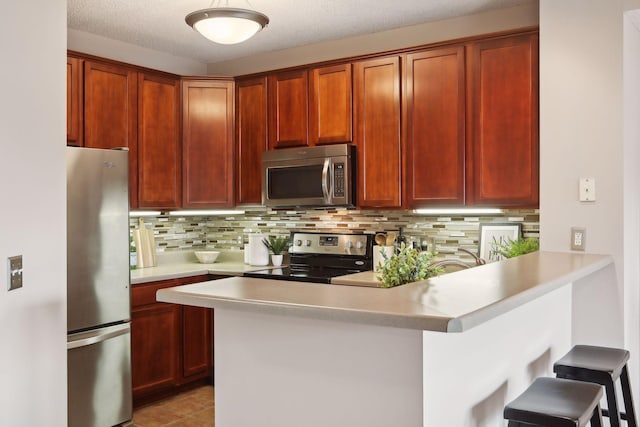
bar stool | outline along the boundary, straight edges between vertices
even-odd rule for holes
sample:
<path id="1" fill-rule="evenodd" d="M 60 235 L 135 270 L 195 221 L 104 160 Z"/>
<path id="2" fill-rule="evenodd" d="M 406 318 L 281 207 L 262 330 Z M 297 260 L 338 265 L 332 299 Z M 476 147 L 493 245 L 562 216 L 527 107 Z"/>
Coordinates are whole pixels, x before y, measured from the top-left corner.
<path id="1" fill-rule="evenodd" d="M 590 420 L 590 427 L 602 427 L 602 420 L 599 402 L 602 397 L 602 386 L 586 382 L 546 377 L 536 379 L 523 393 L 505 407 L 504 412 L 504 419 L 508 420 L 508 427 L 540 426 L 549 427 L 585 427 Z"/>
<path id="2" fill-rule="evenodd" d="M 614 348 L 580 345 L 576 345 L 568 353 L 555 363 L 553 369 L 558 378 L 563 378 L 596 383 L 605 386 L 608 409 L 601 412 L 609 417 L 611 427 L 620 427 L 620 419 L 627 420 L 627 427 L 637 427 L 627 369 L 627 364 L 630 354 L 627 350 Z M 615 380 L 620 379 L 625 412 L 621 412 L 618 407 L 615 389 Z"/>

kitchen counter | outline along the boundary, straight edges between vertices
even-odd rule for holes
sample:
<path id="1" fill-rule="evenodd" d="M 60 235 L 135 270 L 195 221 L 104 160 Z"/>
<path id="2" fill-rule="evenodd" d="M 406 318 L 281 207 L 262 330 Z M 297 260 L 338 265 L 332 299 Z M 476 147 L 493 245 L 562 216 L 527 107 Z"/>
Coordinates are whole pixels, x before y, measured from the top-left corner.
<path id="1" fill-rule="evenodd" d="M 231 278 L 160 290 L 157 296 L 159 301 L 198 306 L 228 308 L 251 311 L 286 313 L 295 315 L 404 328 L 445 332 L 462 332 L 602 268 L 612 263 L 611 256 L 569 253 L 537 252 L 523 256 L 392 288 L 376 288 L 357 286 L 328 286 L 323 284 L 290 282 L 248 278 Z M 377 279 L 372 271 L 333 278 L 332 282 L 348 285 L 365 285 Z"/>
<path id="2" fill-rule="evenodd" d="M 243 263 L 243 253 L 240 251 L 222 251 L 215 263 L 207 264 L 199 263 L 194 255 L 193 251 L 182 251 L 184 252 L 166 253 L 161 253 L 157 254 L 158 260 L 158 265 L 154 267 L 139 268 L 131 270 L 130 281 L 132 285 L 156 281 L 189 277 L 208 274 L 226 276 L 241 276 L 245 272 L 273 268 L 273 266 L 253 266 Z"/>
<path id="3" fill-rule="evenodd" d="M 384 427 L 503 426 L 502 408 L 528 386 L 533 378 L 552 373 L 552 364 L 572 346 L 572 310 L 583 310 L 576 288 L 615 285 L 615 268 L 611 256 L 570 253 L 539 252 L 389 289 L 358 286 L 343 286 L 235 277 L 159 290 L 156 297 L 160 301 L 214 308 L 214 357 L 216 365 L 216 398 L 215 425 L 229 426 L 277 425 L 281 427 Z M 337 280 L 365 283 L 376 278 L 371 271 Z"/>

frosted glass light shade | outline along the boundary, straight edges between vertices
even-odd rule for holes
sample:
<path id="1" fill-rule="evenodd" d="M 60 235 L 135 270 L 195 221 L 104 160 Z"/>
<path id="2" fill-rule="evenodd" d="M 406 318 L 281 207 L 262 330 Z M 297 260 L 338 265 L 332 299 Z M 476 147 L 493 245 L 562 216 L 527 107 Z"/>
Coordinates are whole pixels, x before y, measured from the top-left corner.
<path id="1" fill-rule="evenodd" d="M 267 25 L 270 22 L 267 16 L 255 11 L 243 9 L 218 7 L 218 8 L 203 9 L 190 14 L 184 19 L 187 23 L 209 40 L 221 44 L 234 44 L 243 42 L 250 38 Z"/>

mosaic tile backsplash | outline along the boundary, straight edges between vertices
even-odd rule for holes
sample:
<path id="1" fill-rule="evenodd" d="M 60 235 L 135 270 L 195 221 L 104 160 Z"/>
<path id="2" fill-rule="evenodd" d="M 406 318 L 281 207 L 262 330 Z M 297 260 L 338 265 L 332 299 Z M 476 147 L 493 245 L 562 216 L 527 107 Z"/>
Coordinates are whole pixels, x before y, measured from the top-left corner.
<path id="1" fill-rule="evenodd" d="M 243 215 L 229 216 L 173 216 L 165 215 L 144 218 L 147 227 L 153 228 L 158 252 L 200 249 L 205 247 L 232 250 L 240 250 L 248 240 L 248 234 L 259 232 L 275 235 L 288 235 L 293 230 L 329 232 L 371 233 L 390 231 L 399 231 L 410 242 L 427 243 L 429 250 L 436 250 L 439 258 L 458 258 L 464 261 L 472 262 L 470 256 L 457 250 L 463 248 L 477 254 L 480 223 L 521 223 L 524 237 L 539 238 L 539 211 L 535 209 L 525 210 L 505 210 L 502 214 L 480 215 L 427 215 L 417 214 L 412 211 L 330 210 L 273 210 L 265 208 L 247 211 Z M 130 218 L 130 230 L 137 228 L 138 218 Z"/>

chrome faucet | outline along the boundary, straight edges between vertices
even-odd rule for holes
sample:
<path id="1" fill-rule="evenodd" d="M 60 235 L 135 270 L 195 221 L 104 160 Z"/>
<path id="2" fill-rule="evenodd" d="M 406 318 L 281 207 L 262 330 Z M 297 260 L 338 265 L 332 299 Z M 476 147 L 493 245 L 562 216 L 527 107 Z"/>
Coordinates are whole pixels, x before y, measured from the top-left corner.
<path id="1" fill-rule="evenodd" d="M 458 259 L 445 259 L 431 263 L 427 268 L 434 268 L 450 266 L 454 266 L 461 267 L 467 269 L 476 266 L 483 265 L 487 262 L 475 254 L 463 248 L 459 248 L 458 250 L 466 253 L 472 256 L 475 261 L 475 265 L 471 265 L 462 261 Z"/>

